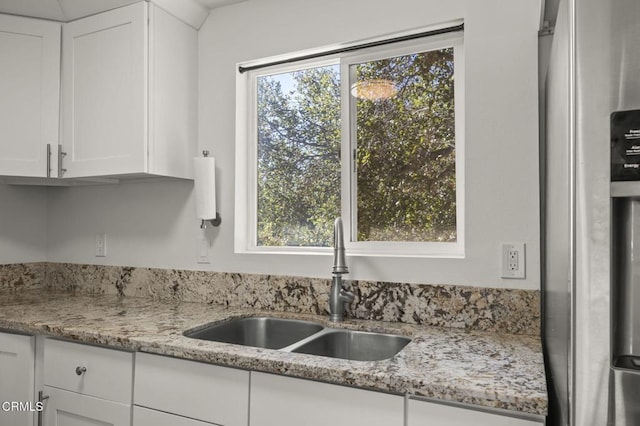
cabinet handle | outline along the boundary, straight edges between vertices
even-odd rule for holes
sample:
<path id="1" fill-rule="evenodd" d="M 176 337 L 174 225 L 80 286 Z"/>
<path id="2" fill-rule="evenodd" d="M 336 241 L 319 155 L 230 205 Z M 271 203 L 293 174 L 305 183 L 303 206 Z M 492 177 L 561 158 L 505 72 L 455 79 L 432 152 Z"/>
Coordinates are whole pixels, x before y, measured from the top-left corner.
<path id="1" fill-rule="evenodd" d="M 43 422 L 44 404 L 42 410 L 38 411 L 37 424 L 37 426 L 43 426 Z M 43 402 L 48 399 L 49 399 L 49 395 L 44 396 L 43 391 L 39 391 L 38 394 L 38 402 L 44 403 Z"/>
<path id="2" fill-rule="evenodd" d="M 67 169 L 62 167 L 63 165 L 63 159 L 67 154 L 68 153 L 62 151 L 62 146 L 60 143 L 58 146 L 58 177 L 61 178 L 67 170 Z"/>
<path id="3" fill-rule="evenodd" d="M 46 177 L 49 178 L 51 177 L 51 144 L 47 144 L 46 149 Z"/>
<path id="4" fill-rule="evenodd" d="M 88 369 L 84 366 L 77 366 L 75 370 L 76 375 L 80 376 L 84 374 L 87 370 Z"/>

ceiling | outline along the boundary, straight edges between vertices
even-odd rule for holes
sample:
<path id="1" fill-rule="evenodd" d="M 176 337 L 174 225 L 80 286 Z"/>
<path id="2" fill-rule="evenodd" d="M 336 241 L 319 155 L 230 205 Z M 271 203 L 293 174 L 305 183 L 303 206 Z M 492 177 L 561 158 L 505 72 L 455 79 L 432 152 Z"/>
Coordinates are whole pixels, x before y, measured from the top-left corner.
<path id="1" fill-rule="evenodd" d="M 226 5 L 236 3 L 243 1 L 244 0 L 196 0 L 196 1 L 209 9 L 212 9 Z"/>
<path id="2" fill-rule="evenodd" d="M 141 0 L 0 0 L 0 13 L 27 16 L 65 22 L 73 20 L 100 12 L 135 3 Z M 555 22 L 560 0 L 542 0 L 543 8 L 543 20 L 548 21 L 552 27 Z M 208 9 L 213 9 L 230 4 L 242 2 L 247 0 L 190 0 Z M 164 0 L 160 3 L 177 5 L 188 0 Z"/>
<path id="3" fill-rule="evenodd" d="M 141 0 L 0 0 L 0 13 L 27 16 L 46 19 L 66 22 L 86 16 L 134 3 Z M 208 9 L 212 9 L 229 4 L 236 3 L 244 0 L 193 0 Z M 173 0 L 174 3 L 186 0 Z"/>

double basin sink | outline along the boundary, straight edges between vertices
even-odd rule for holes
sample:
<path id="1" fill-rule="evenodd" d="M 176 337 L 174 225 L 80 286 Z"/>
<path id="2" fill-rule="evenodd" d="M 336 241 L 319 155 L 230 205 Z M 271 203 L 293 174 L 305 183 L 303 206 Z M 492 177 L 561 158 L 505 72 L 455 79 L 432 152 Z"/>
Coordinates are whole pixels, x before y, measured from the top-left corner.
<path id="1" fill-rule="evenodd" d="M 246 318 L 237 318 L 185 331 L 184 335 L 191 338 L 263 348 L 280 350 L 288 352 L 307 354 L 358 361 L 376 361 L 390 359 L 403 349 L 412 339 L 403 336 L 332 328 L 313 322 L 299 320 L 265 317 L 248 317 Z"/>

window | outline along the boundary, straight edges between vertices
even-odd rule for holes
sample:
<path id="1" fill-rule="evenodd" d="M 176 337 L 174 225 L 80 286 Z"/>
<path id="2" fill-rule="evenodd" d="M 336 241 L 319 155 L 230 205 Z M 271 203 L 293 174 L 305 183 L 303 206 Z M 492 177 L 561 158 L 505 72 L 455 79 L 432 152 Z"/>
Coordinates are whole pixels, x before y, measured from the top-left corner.
<path id="1" fill-rule="evenodd" d="M 431 37 L 250 70 L 239 78 L 237 191 L 242 203 L 239 213 L 246 209 L 247 216 L 236 225 L 237 247 L 240 251 L 295 252 L 322 251 L 333 245 L 333 219 L 342 215 L 350 253 L 411 256 L 459 256 L 464 254 L 464 170 L 461 35 L 445 34 Z"/>
<path id="2" fill-rule="evenodd" d="M 340 77 L 339 66 L 331 64 L 269 75 L 256 76 L 257 110 L 255 125 L 257 130 L 257 190 L 256 241 L 258 246 L 298 246 L 327 247 L 331 245 L 333 220 L 340 215 Z"/>

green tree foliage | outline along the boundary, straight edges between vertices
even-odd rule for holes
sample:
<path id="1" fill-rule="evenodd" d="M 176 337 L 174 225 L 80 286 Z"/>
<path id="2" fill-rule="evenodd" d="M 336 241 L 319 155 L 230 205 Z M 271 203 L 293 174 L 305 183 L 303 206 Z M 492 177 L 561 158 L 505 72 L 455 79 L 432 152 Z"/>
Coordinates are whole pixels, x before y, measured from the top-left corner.
<path id="1" fill-rule="evenodd" d="M 373 241 L 456 241 L 456 231 L 454 79 L 453 49 L 443 49 L 355 65 L 358 82 L 373 79 L 387 79 L 395 82 L 398 92 L 393 98 L 377 101 L 358 99 L 356 103 L 357 143 L 357 171 L 358 239 Z"/>
<path id="2" fill-rule="evenodd" d="M 375 101 L 363 99 L 356 100 L 355 120 L 357 143 L 356 155 L 357 181 L 358 239 L 369 241 L 456 241 L 456 232 L 453 49 L 444 49 L 354 65 L 357 80 L 380 78 L 394 81 L 399 92 L 393 98 Z M 285 75 L 258 77 L 258 173 L 257 224 L 258 246 L 331 246 L 333 219 L 340 215 L 340 77 L 337 65 L 298 71 Z"/>
<path id="3" fill-rule="evenodd" d="M 258 231 L 258 245 L 273 246 L 330 246 L 332 242 L 332 226 L 334 218 L 340 215 L 340 80 L 336 67 L 323 67 L 294 72 L 291 76 L 297 89 L 284 94 L 281 81 L 275 78 L 263 77 L 258 79 Z"/>

